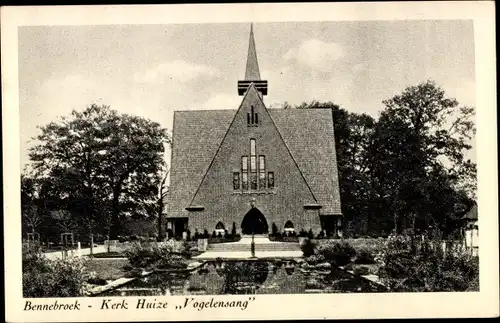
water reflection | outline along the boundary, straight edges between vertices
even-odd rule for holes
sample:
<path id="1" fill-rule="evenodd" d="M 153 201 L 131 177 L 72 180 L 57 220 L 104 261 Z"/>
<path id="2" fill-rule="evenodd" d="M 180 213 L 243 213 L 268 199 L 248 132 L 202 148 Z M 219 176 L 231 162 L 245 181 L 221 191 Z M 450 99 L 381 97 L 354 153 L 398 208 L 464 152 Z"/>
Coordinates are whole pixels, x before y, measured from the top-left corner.
<path id="1" fill-rule="evenodd" d="M 192 272 L 158 273 L 134 281 L 129 284 L 105 293 L 108 296 L 181 295 L 253 294 L 292 294 L 314 292 L 318 293 L 367 292 L 375 291 L 371 285 L 358 277 L 354 277 L 338 269 L 326 271 L 306 270 L 294 261 L 220 261 L 208 262 Z"/>

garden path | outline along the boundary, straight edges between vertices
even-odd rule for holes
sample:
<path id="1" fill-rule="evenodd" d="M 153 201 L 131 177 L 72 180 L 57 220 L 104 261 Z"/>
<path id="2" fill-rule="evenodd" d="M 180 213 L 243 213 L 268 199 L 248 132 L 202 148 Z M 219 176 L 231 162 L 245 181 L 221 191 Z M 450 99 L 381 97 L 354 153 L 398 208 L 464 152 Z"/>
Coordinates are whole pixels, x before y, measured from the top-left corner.
<path id="1" fill-rule="evenodd" d="M 68 250 L 68 255 L 71 257 L 79 257 L 83 256 L 90 255 L 90 248 L 84 248 L 82 249 L 76 249 Z M 44 253 L 47 259 L 52 260 L 62 259 L 63 257 L 63 251 L 55 251 L 51 252 L 48 252 Z M 106 246 L 102 245 L 98 245 L 98 246 L 93 248 L 93 252 L 94 254 L 99 253 L 103 253 L 107 252 L 107 250 Z"/>
<path id="2" fill-rule="evenodd" d="M 267 236 L 256 235 L 254 238 L 255 248 L 255 257 L 252 257 L 251 248 L 252 236 L 243 236 L 242 239 L 236 242 L 222 243 L 213 244 L 209 245 L 207 251 L 192 258 L 202 260 L 213 260 L 218 258 L 227 259 L 249 259 L 256 258 L 263 259 L 270 258 L 274 259 L 279 258 L 293 259 L 302 257 L 303 255 L 298 243 L 278 242 L 270 241 Z"/>

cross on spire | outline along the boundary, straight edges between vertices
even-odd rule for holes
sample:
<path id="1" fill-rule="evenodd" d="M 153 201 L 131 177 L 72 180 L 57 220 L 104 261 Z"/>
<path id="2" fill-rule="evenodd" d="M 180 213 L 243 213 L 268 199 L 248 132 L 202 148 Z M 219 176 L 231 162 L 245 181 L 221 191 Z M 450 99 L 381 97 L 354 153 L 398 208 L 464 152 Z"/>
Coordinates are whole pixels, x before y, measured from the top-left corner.
<path id="1" fill-rule="evenodd" d="M 239 95 L 244 95 L 249 86 L 253 83 L 258 91 L 263 95 L 267 95 L 267 81 L 261 80 L 259 67 L 257 57 L 254 35 L 253 28 L 253 24 L 251 24 L 250 29 L 249 44 L 247 58 L 245 74 L 244 80 L 238 82 L 238 91 Z"/>

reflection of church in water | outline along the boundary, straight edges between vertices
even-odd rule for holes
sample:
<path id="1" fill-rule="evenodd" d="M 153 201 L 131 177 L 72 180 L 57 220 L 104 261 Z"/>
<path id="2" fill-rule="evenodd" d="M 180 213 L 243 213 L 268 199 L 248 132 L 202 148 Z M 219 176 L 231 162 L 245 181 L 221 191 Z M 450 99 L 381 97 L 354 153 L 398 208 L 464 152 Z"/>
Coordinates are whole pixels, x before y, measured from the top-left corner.
<path id="1" fill-rule="evenodd" d="M 263 100 L 268 91 L 267 81 L 261 80 L 254 39 L 253 28 L 251 29 L 244 81 L 238 81 L 238 94 L 243 97 L 239 108 L 231 110 L 175 111 L 174 116 L 170 184 L 170 193 L 168 199 L 167 225 L 177 236 L 188 229 L 192 232 L 213 231 L 217 228 L 231 230 L 233 223 L 240 234 L 264 234 L 270 232 L 273 222 L 281 233 L 285 227 L 319 233 L 322 229 L 331 232 L 339 229 L 341 222 L 341 214 L 332 111 L 328 109 L 267 109 Z"/>

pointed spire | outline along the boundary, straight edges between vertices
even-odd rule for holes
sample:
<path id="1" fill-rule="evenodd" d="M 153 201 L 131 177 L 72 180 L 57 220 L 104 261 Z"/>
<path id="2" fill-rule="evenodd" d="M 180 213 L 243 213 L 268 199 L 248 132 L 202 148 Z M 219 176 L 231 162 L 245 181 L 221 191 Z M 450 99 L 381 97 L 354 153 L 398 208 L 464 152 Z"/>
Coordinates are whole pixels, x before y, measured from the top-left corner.
<path id="1" fill-rule="evenodd" d="M 254 84 L 257 90 L 261 96 L 267 95 L 267 81 L 261 80 L 257 57 L 254 37 L 253 28 L 253 24 L 251 24 L 250 32 L 248 53 L 246 67 L 245 76 L 244 80 L 238 81 L 238 95 L 243 96 L 251 84 Z"/>
<path id="2" fill-rule="evenodd" d="M 254 37 L 253 28 L 253 22 L 251 25 L 250 31 L 249 44 L 245 76 L 245 80 L 251 81 L 255 81 L 260 80 L 260 74 L 257 57 Z"/>

